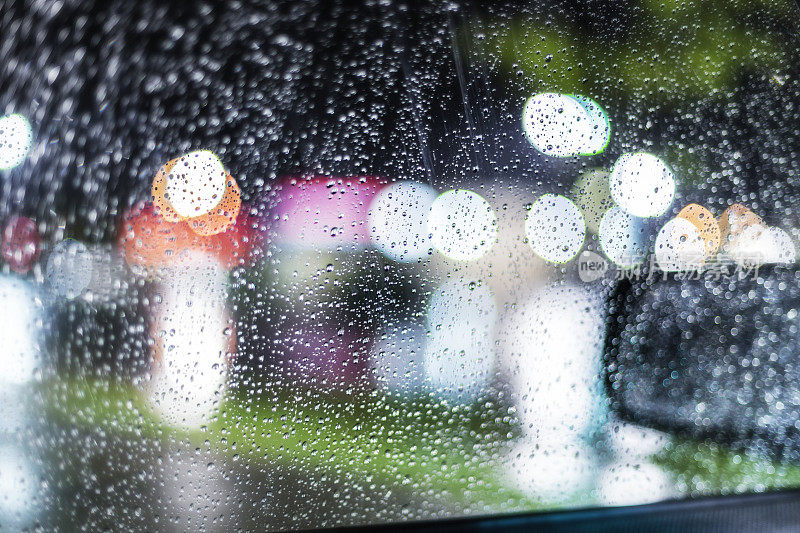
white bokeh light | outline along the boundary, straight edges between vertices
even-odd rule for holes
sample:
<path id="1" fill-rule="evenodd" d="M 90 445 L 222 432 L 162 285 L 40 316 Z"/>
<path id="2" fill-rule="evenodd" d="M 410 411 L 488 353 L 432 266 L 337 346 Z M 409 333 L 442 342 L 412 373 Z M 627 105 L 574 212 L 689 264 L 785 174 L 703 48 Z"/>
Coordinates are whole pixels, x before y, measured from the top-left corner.
<path id="1" fill-rule="evenodd" d="M 582 144 L 580 155 L 595 155 L 603 152 L 610 141 L 611 131 L 610 125 L 605 110 L 595 101 L 585 96 L 579 95 L 569 95 L 573 98 L 584 108 L 590 120 L 591 127 L 591 131 L 585 138 L 585 143 Z"/>
<path id="2" fill-rule="evenodd" d="M 523 427 L 530 428 L 527 436 L 540 443 L 555 447 L 562 443 L 573 443 L 583 438 L 602 423 L 603 403 L 602 385 L 603 339 L 605 324 L 605 302 L 601 293 L 584 285 L 553 285 L 536 292 L 533 297 L 520 305 L 503 330 L 518 416 Z"/>
<path id="3" fill-rule="evenodd" d="M 41 316 L 35 290 L 28 282 L 15 277 L 3 275 L 0 279 L 0 335 L 2 335 L 0 354 L 0 361 L 2 365 L 2 373 L 0 373 L 0 383 L 11 384 L 23 384 L 31 381 L 39 364 L 40 320 Z"/>
<path id="4" fill-rule="evenodd" d="M 764 264 L 794 264 L 796 256 L 796 251 L 791 238 L 785 231 L 776 227 L 768 227 L 762 224 L 752 224 L 742 228 L 732 236 L 727 247 L 728 256 L 738 264 L 745 266 Z"/>
<path id="5" fill-rule="evenodd" d="M 786 231 L 776 227 L 772 227 L 768 228 L 773 240 L 775 253 L 774 257 L 770 258 L 773 262 L 780 264 L 794 264 L 796 260 L 796 249 L 791 237 Z"/>
<path id="6" fill-rule="evenodd" d="M 219 204 L 223 197 L 225 191 L 227 179 L 227 173 L 218 157 L 212 152 L 208 150 L 199 150 L 187 154 L 179 158 L 170 170 L 166 181 L 166 196 L 172 206 L 178 214 L 184 217 L 196 217 L 207 213 Z"/>
<path id="7" fill-rule="evenodd" d="M 428 228 L 427 224 L 432 205 L 437 197 L 436 191 L 430 186 L 421 183 L 405 181 L 392 184 L 382 190 L 370 205 L 369 222 L 372 240 L 382 253 L 391 259 L 402 262 L 410 262 L 419 260 L 428 255 L 432 249 L 428 236 Z"/>
<path id="8" fill-rule="evenodd" d="M 497 241 L 497 222 L 495 213 L 489 203 L 477 193 L 463 189 L 446 191 L 433 201 L 428 220 L 428 230 L 433 244 L 442 254 L 452 259 L 465 261 L 478 259 L 487 253 Z"/>
<path id="9" fill-rule="evenodd" d="M 666 223 L 659 232 L 655 241 L 655 259 L 660 269 L 664 271 L 681 271 L 697 269 L 703 264 L 705 258 L 706 246 L 696 226 L 686 219 L 680 218 L 674 218 Z"/>
<path id="10" fill-rule="evenodd" d="M 158 328 L 156 341 L 159 347 L 149 386 L 149 398 L 162 418 L 171 425 L 185 427 L 197 427 L 208 422 L 222 399 L 227 377 L 226 357 L 229 340 L 225 333 L 229 325 L 226 319 L 226 270 L 212 258 L 196 252 L 171 269 L 171 276 L 162 283 L 161 306 L 158 310 Z"/>
<path id="11" fill-rule="evenodd" d="M 23 115 L 17 114 L 6 115 L 0 118 L 0 170 L 7 170 L 15 167 L 21 164 L 25 159 L 32 145 L 33 138 L 31 126 L 28 120 Z"/>
<path id="12" fill-rule="evenodd" d="M 607 144 L 610 136 L 610 129 L 603 110 L 599 105 L 585 97 L 552 93 L 542 93 L 530 97 L 526 103 L 523 115 L 523 126 L 526 136 L 536 149 L 545 155 L 559 157 L 568 157 L 580 155 L 591 155 L 601 152 Z"/>
<path id="13" fill-rule="evenodd" d="M 588 124 L 591 122 L 582 106 L 575 100 L 565 95 L 554 93 L 541 93 L 533 96 L 527 100 L 523 115 L 523 128 L 528 139 L 538 151 L 546 155 L 560 157 L 565 157 L 577 155 L 577 132 L 584 128 L 577 125 L 582 121 Z"/>
<path id="14" fill-rule="evenodd" d="M 580 250 L 583 245 L 586 231 L 583 216 L 579 208 L 571 201 L 563 196 L 551 194 L 545 194 L 534 203 L 528 213 L 525 222 L 525 233 L 535 253 L 547 261 L 554 263 L 563 263 L 572 259 Z"/>
<path id="15" fill-rule="evenodd" d="M 657 157 L 647 153 L 637 152 L 623 154 L 613 166 L 609 180 L 609 185 L 612 196 L 616 203 L 626 212 L 634 216 L 644 218 L 658 216 L 664 213 L 672 203 L 675 191 L 675 181 L 672 171 Z"/>
<path id="16" fill-rule="evenodd" d="M 606 212 L 601 221 L 599 231 L 599 239 L 601 248 L 609 260 L 622 267 L 628 268 L 639 264 L 647 254 L 647 237 L 643 221 L 624 212 L 616 206 Z"/>
<path id="17" fill-rule="evenodd" d="M 436 394 L 456 403 L 469 403 L 475 400 L 486 388 L 493 374 L 494 362 L 494 327 L 497 311 L 495 300 L 490 288 L 482 282 L 457 279 L 444 284 L 433 293 L 428 306 L 427 321 L 429 336 L 426 344 L 424 364 L 426 378 Z"/>
<path id="18" fill-rule="evenodd" d="M 741 265 L 753 265 L 765 263 L 777 258 L 778 252 L 775 241 L 767 226 L 760 224 L 753 224 L 743 228 L 738 233 L 734 235 L 728 247 L 728 255 L 737 263 Z"/>
<path id="19" fill-rule="evenodd" d="M 518 488 L 544 502 L 557 503 L 588 493 L 597 470 L 597 455 L 588 443 L 591 437 L 604 423 L 605 412 L 602 390 L 602 351 L 605 314 L 603 295 L 587 286 L 553 284 L 538 291 L 520 305 L 505 323 L 502 335 L 519 424 L 523 431 L 522 439 L 511 451 L 507 472 Z"/>

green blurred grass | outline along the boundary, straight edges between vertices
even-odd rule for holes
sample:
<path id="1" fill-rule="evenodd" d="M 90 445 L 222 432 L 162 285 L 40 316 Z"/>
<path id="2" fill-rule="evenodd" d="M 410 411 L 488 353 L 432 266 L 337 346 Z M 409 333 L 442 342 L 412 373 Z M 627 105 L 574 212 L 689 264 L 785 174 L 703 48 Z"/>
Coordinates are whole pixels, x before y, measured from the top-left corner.
<path id="1" fill-rule="evenodd" d="M 714 442 L 699 442 L 687 439 L 675 439 L 660 454 L 653 458 L 653 462 L 670 472 L 678 485 L 682 486 L 693 496 L 758 492 L 800 487 L 800 465 L 776 462 L 752 452 L 738 451 Z"/>
<path id="2" fill-rule="evenodd" d="M 276 464 L 347 482 L 359 482 L 383 491 L 397 487 L 458 508 L 486 514 L 560 507 L 587 506 L 596 502 L 583 496 L 555 504 L 527 497 L 504 477 L 501 458 L 515 434 L 508 408 L 485 402 L 479 408 L 450 406 L 422 399 L 410 402 L 365 392 L 335 395 L 300 389 L 272 394 L 253 395 L 252 391 L 233 391 L 224 401 L 217 416 L 205 427 L 190 431 L 164 426 L 150 409 L 141 392 L 128 382 L 96 379 L 70 379 L 45 382 L 39 390 L 48 422 L 59 427 L 91 430 L 129 438 L 185 441 L 249 463 Z M 715 443 L 674 439 L 651 461 L 666 470 L 686 496 L 766 491 L 800 486 L 800 466 L 776 463 L 765 458 L 732 450 Z"/>
<path id="3" fill-rule="evenodd" d="M 188 431 L 163 425 L 136 387 L 124 382 L 94 379 L 52 380 L 41 387 L 44 410 L 50 422 L 59 426 L 83 428 L 142 439 L 185 440 L 237 458 L 291 467 L 306 472 L 368 482 L 378 487 L 401 487 L 418 494 L 429 494 L 456 507 L 468 506 L 483 512 L 497 512 L 508 509 L 532 509 L 542 506 L 503 482 L 501 473 L 492 467 L 510 433 L 510 425 L 484 420 L 465 407 L 449 408 L 422 400 L 409 403 L 365 393 L 356 393 L 350 396 L 326 395 L 311 391 L 283 391 L 278 395 L 233 392 L 224 400 L 216 417 L 204 428 Z"/>

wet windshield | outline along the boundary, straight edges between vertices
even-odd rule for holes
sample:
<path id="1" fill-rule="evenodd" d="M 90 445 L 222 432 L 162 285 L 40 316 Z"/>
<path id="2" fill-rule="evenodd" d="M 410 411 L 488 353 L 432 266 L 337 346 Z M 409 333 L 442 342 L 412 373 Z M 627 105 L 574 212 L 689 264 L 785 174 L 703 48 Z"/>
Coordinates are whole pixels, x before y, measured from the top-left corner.
<path id="1" fill-rule="evenodd" d="M 662 2 L 654 0 L 511 2 L 161 2 L 0 1 L 0 446 L 0 525 L 16 530 L 251 530 L 326 527 L 642 503 L 800 486 L 800 272 L 797 267 L 800 148 L 800 9 L 791 1 Z"/>

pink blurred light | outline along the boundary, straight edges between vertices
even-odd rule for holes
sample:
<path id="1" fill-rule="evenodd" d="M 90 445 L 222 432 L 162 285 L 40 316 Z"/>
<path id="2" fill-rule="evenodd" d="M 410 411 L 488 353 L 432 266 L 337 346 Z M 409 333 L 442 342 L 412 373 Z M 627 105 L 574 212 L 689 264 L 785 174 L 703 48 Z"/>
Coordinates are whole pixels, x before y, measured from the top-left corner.
<path id="1" fill-rule="evenodd" d="M 372 176 L 338 177 L 315 176 L 310 178 L 290 177 L 283 180 L 277 191 L 277 204 L 274 210 L 278 243 L 304 248 L 333 249 L 343 246 L 361 247 L 369 244 L 368 209 L 372 200 L 386 184 L 386 180 Z"/>

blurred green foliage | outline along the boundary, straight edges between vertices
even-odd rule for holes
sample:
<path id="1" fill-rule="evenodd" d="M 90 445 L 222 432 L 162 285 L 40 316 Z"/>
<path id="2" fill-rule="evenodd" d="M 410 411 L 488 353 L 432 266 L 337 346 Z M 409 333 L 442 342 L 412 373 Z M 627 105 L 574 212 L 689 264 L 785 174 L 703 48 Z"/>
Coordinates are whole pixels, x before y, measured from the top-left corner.
<path id="1" fill-rule="evenodd" d="M 498 58 L 504 69 L 519 78 L 523 92 L 551 91 L 568 93 L 577 92 L 607 99 L 619 95 L 662 103 L 668 103 L 726 94 L 738 84 L 743 73 L 751 70 L 779 81 L 791 65 L 798 44 L 794 8 L 789 2 L 753 2 L 749 1 L 715 2 L 645 0 L 629 7 L 631 21 L 623 28 L 610 28 L 607 34 L 568 23 L 553 23 L 554 14 L 545 11 L 525 18 L 488 20 L 469 28 L 469 38 L 483 40 L 490 55 Z"/>

